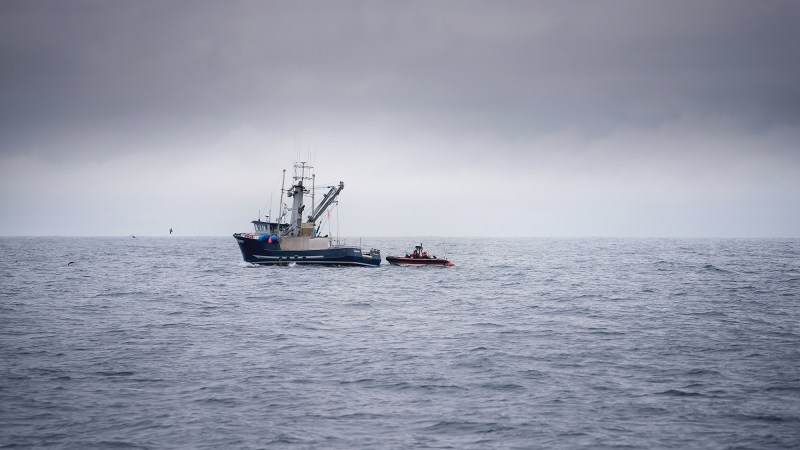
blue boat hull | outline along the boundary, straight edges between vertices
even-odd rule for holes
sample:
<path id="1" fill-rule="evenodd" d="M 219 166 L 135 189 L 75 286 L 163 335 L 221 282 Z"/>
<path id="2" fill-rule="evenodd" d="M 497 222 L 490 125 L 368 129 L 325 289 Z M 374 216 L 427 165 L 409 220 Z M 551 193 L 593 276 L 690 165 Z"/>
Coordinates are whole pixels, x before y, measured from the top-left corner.
<path id="1" fill-rule="evenodd" d="M 363 253 L 359 247 L 338 246 L 324 249 L 308 250 L 281 250 L 279 242 L 273 242 L 245 237 L 240 234 L 234 234 L 245 262 L 262 265 L 287 265 L 291 264 L 310 265 L 368 266 L 379 266 L 381 262 L 380 250 L 373 249 L 368 253 Z"/>

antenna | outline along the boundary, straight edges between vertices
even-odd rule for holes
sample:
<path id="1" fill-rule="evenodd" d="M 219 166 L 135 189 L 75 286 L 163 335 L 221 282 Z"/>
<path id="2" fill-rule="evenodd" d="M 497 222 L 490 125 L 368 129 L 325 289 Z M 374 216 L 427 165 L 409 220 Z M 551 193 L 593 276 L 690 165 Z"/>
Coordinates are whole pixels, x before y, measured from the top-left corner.
<path id="1" fill-rule="evenodd" d="M 316 210 L 315 205 L 315 173 L 312 172 L 312 188 L 311 192 L 312 200 L 312 215 L 315 210 Z"/>
<path id="2" fill-rule="evenodd" d="M 281 196 L 279 208 L 280 213 L 279 216 L 278 221 L 279 223 L 278 226 L 280 230 L 280 222 L 283 218 L 284 214 L 283 207 L 283 199 L 285 183 L 285 177 L 286 169 L 283 169 L 283 173 L 281 185 Z"/>

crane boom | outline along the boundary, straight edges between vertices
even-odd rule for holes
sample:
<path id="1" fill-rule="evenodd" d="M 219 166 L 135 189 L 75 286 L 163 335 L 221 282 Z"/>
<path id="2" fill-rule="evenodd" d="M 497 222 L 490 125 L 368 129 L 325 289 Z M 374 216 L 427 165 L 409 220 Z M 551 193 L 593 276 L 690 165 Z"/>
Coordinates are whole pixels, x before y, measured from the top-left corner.
<path id="1" fill-rule="evenodd" d="M 316 221 L 322 214 L 333 202 L 339 194 L 344 188 L 344 184 L 341 180 L 338 186 L 331 186 L 329 192 L 325 194 L 325 195 L 319 205 L 314 210 L 309 217 L 309 222 L 315 223 Z"/>

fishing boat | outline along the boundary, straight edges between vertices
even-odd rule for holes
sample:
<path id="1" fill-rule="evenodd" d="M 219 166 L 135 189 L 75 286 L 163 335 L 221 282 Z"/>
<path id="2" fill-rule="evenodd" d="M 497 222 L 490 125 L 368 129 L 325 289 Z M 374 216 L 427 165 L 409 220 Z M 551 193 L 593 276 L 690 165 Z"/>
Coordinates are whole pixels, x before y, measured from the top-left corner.
<path id="1" fill-rule="evenodd" d="M 306 162 L 299 162 L 294 165 L 293 182 L 291 188 L 284 190 L 282 183 L 281 191 L 280 211 L 277 220 L 273 221 L 267 215 L 267 220 L 255 220 L 251 222 L 255 228 L 253 232 L 232 234 L 240 248 L 244 261 L 260 265 L 329 265 L 352 266 L 379 266 L 381 262 L 380 250 L 373 248 L 365 252 L 361 247 L 342 245 L 330 235 L 320 236 L 321 226 L 325 219 L 330 220 L 330 209 L 345 186 L 341 180 L 337 186 L 329 186 L 319 205 L 315 205 L 315 175 L 311 166 Z M 290 222 L 285 222 L 286 210 L 283 200 L 284 192 L 292 201 Z M 303 213 L 305 209 L 304 197 L 310 196 L 312 204 L 311 212 L 303 222 Z M 304 183 L 311 181 L 310 191 Z M 283 170 L 283 179 L 285 184 L 286 170 Z M 322 215 L 327 212 L 327 216 Z"/>
<path id="2" fill-rule="evenodd" d="M 419 265 L 442 266 L 450 267 L 455 264 L 445 258 L 438 258 L 435 256 L 429 256 L 421 244 L 416 246 L 414 251 L 404 256 L 387 256 L 386 259 L 390 264 L 402 266 Z"/>

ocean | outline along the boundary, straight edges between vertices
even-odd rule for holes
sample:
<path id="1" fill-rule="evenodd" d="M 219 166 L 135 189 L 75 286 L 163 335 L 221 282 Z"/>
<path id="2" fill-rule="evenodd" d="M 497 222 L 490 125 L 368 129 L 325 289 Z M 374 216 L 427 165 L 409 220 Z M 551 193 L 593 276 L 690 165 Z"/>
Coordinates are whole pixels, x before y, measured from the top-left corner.
<path id="1" fill-rule="evenodd" d="M 405 253 L 421 242 L 431 254 L 450 257 L 455 267 L 328 267 L 255 267 L 244 263 L 233 237 L 109 237 L 0 238 L 0 448 L 292 448 L 315 449 L 388 448 L 704 448 L 800 448 L 800 239 L 361 238 L 364 248 L 378 247 L 384 256 Z"/>

